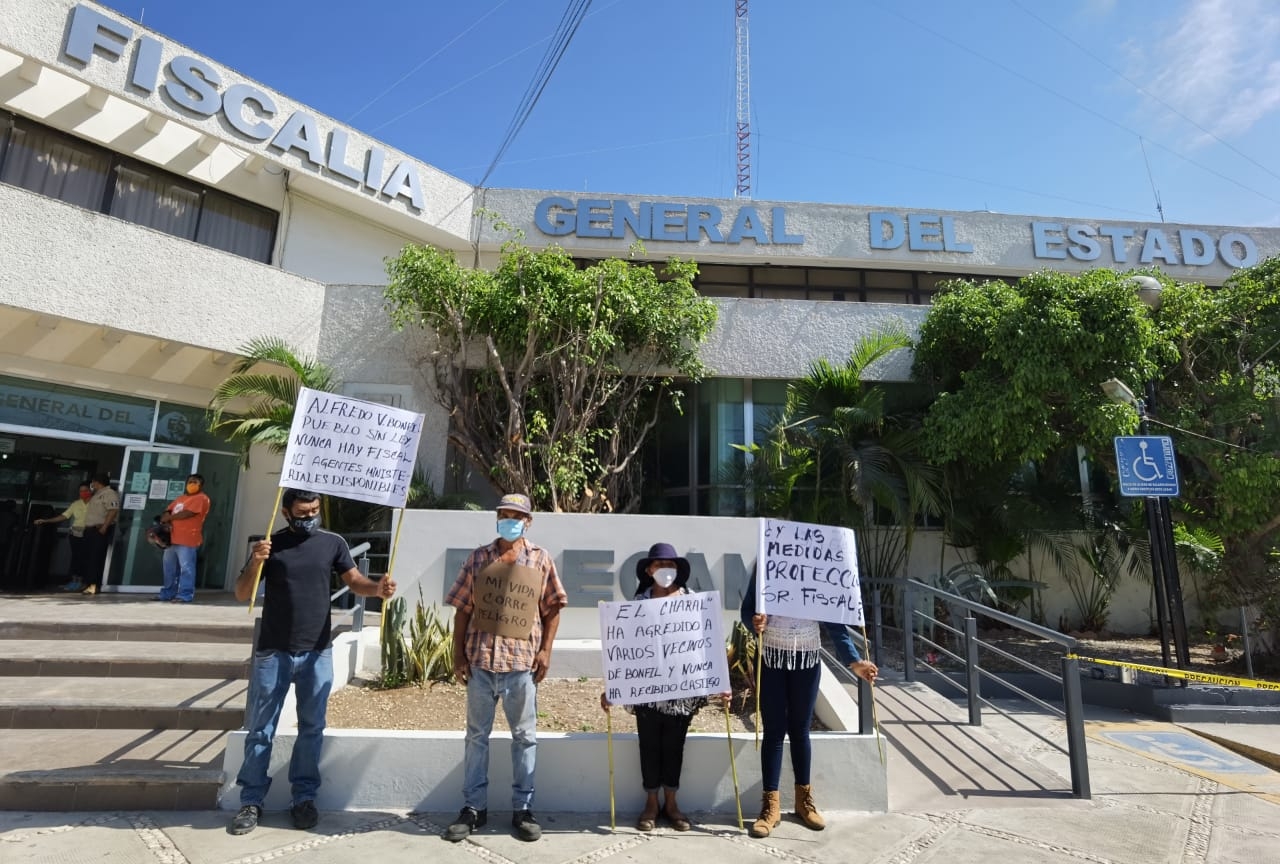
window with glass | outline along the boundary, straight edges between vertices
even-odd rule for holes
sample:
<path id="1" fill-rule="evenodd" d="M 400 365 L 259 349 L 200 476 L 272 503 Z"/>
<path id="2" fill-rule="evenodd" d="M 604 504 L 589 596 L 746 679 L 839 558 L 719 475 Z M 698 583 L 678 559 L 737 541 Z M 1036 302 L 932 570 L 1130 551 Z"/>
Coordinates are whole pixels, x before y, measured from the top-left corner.
<path id="1" fill-rule="evenodd" d="M 278 221 L 276 212 L 29 121 L 11 118 L 0 140 L 0 181 L 68 203 L 257 261 L 270 264 Z"/>

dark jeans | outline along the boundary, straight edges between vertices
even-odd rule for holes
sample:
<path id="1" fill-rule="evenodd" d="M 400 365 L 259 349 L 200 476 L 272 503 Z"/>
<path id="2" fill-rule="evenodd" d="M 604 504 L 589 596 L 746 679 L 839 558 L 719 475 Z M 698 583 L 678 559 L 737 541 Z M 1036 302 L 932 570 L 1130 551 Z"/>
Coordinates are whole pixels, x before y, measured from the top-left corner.
<path id="1" fill-rule="evenodd" d="M 678 716 L 666 714 L 643 706 L 636 706 L 635 713 L 638 737 L 643 788 L 648 792 L 656 791 L 660 786 L 678 790 L 682 768 L 684 743 L 693 716 Z"/>
<path id="2" fill-rule="evenodd" d="M 68 533 L 68 541 L 70 557 L 70 576 L 69 581 L 73 582 L 82 580 L 85 569 L 84 564 L 86 539 L 82 536 L 78 537 Z"/>
<path id="3" fill-rule="evenodd" d="M 810 725 L 817 698 L 821 667 L 820 663 L 808 669 L 777 669 L 764 665 L 761 675 L 760 711 L 763 730 L 761 752 L 762 787 L 764 791 L 778 791 L 780 779 L 784 736 L 789 738 L 792 767 L 796 785 L 810 784 L 810 766 L 811 760 Z"/>
<path id="4" fill-rule="evenodd" d="M 99 526 L 86 526 L 82 546 L 82 557 L 83 571 L 80 575 L 81 581 L 88 585 L 99 585 L 103 580 L 103 572 L 108 551 L 113 537 L 114 527 L 108 529 L 106 535 L 99 533 Z"/>

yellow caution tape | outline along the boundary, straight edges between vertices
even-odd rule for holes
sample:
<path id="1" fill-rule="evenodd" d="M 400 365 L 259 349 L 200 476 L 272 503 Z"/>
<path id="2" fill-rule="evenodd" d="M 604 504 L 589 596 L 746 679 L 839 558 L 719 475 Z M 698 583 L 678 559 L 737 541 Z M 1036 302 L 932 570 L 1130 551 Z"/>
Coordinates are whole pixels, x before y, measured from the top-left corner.
<path id="1" fill-rule="evenodd" d="M 1155 666 L 1087 657 L 1068 653 L 1068 657 L 1091 663 L 1135 669 L 1153 674 L 1195 682 L 1246 688 L 1280 691 L 1280 683 L 1167 668 Z"/>

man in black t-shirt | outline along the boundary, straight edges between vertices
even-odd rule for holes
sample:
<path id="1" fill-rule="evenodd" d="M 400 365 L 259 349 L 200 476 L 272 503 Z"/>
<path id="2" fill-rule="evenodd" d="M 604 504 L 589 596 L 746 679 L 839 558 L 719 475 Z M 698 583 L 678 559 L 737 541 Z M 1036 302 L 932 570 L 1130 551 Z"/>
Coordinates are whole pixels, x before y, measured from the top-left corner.
<path id="1" fill-rule="evenodd" d="M 250 599 L 259 566 L 266 588 L 262 611 L 262 626 L 254 652 L 244 759 L 236 780 L 241 789 L 241 807 L 228 829 L 234 834 L 246 834 L 256 828 L 271 781 L 268 771 L 274 736 L 289 686 L 295 687 L 299 731 L 292 752 L 289 775 L 292 791 L 291 817 L 296 828 L 309 829 L 319 821 L 314 800 L 320 785 L 319 760 L 333 675 L 331 648 L 330 590 L 332 573 L 337 572 L 355 595 L 391 598 L 396 586 L 392 579 L 370 580 L 357 570 L 343 537 L 319 529 L 320 495 L 310 491 L 286 489 L 281 500 L 287 527 L 258 542 L 236 581 L 235 592 L 238 601 Z"/>

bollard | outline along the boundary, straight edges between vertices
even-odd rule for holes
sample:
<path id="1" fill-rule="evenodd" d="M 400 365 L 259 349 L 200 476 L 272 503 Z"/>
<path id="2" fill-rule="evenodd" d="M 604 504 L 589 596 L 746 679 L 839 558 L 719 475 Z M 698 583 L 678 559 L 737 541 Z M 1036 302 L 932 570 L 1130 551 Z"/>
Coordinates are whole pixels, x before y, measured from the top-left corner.
<path id="1" fill-rule="evenodd" d="M 908 682 L 915 682 L 914 653 L 914 605 L 913 590 L 909 580 L 903 586 L 902 594 L 903 614 L 901 618 L 903 634 L 904 680 Z"/>
<path id="2" fill-rule="evenodd" d="M 967 689 L 969 718 L 969 724 L 975 726 L 982 726 L 982 716 L 980 691 L 979 650 L 977 631 L 977 619 L 971 615 L 964 622 L 966 656 Z"/>

